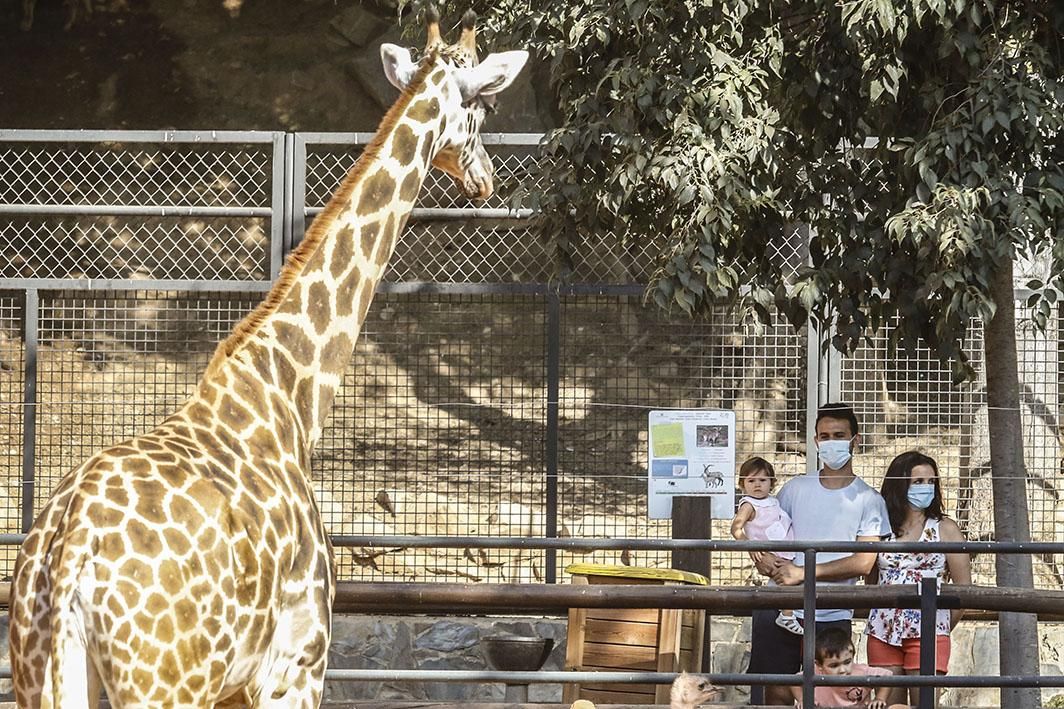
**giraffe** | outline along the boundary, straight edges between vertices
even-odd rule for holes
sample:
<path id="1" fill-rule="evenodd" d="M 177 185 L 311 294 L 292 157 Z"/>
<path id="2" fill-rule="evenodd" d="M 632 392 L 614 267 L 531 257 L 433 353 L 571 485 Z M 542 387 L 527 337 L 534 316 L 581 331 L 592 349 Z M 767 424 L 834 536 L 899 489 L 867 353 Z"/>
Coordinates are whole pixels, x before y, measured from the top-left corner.
<path id="1" fill-rule="evenodd" d="M 311 707 L 319 705 L 323 687 L 335 584 L 331 547 L 311 488 L 309 464 L 373 295 L 431 165 L 450 174 L 467 197 L 483 200 L 493 192 L 493 167 L 480 139 L 480 126 L 497 93 L 509 86 L 528 58 L 527 51 L 500 52 L 477 62 L 474 14 L 465 14 L 460 41 L 448 46 L 440 38 L 438 14 L 429 11 L 428 43 L 418 64 L 407 49 L 385 43 L 380 49 L 386 77 L 402 91 L 363 153 L 287 261 L 269 294 L 218 346 L 190 399 L 152 431 L 100 451 L 62 478 L 20 548 L 12 583 L 10 649 L 16 698 L 20 707 L 95 707 L 104 692 L 113 707 L 246 705 L 256 707 Z"/>

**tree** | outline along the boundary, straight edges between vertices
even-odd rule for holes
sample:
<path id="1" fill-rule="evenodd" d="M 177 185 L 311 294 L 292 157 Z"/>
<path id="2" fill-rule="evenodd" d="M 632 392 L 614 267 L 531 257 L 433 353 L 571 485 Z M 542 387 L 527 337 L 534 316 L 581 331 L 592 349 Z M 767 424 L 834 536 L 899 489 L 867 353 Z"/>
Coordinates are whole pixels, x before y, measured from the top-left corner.
<path id="1" fill-rule="evenodd" d="M 662 307 L 696 315 L 724 301 L 768 320 L 776 310 L 797 326 L 812 317 L 833 327 L 833 346 L 848 352 L 896 317 L 891 343 L 901 351 L 924 342 L 963 379 L 973 375 L 961 345 L 971 322 L 984 321 L 996 539 L 1029 539 L 1019 414 L 1012 263 L 1021 257 L 1045 262 L 1046 278 L 1032 283 L 1031 316 L 1043 326 L 1064 286 L 1064 173 L 1061 166 L 1064 95 L 1061 72 L 1064 19 L 1054 0 L 792 0 L 551 0 L 501 0 L 488 10 L 503 32 L 522 39 L 546 67 L 560 122 L 543 143 L 548 166 L 542 189 L 521 196 L 539 212 L 538 225 L 563 251 L 591 234 L 612 233 L 621 244 L 650 240 L 660 245 L 660 260 L 647 296 Z M 1038 674 L 1034 617 L 1002 614 L 1002 672 Z M 771 248 L 795 222 L 811 225 L 810 264 L 794 277 Z M 1032 587 L 1030 557 L 998 557 L 999 584 Z M 1037 690 L 1004 690 L 1004 706 L 1036 706 Z"/>

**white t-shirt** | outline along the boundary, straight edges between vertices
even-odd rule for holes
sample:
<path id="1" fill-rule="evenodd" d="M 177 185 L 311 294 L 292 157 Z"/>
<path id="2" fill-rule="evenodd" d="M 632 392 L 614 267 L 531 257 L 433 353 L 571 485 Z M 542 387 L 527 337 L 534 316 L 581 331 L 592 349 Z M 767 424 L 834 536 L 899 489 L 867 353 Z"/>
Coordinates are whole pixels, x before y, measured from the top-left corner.
<path id="1" fill-rule="evenodd" d="M 818 475 L 804 475 L 787 482 L 777 495 L 781 508 L 790 515 L 795 539 L 801 541 L 855 541 L 860 536 L 882 537 L 891 534 L 889 518 L 884 499 L 878 492 L 858 477 L 842 489 L 829 489 L 822 486 Z M 818 610 L 815 618 L 819 622 L 850 619 L 853 615 L 853 609 Z M 816 555 L 819 564 L 850 556 L 850 553 L 834 553 L 822 552 Z M 804 555 L 799 553 L 793 562 L 800 567 L 804 564 Z M 842 584 L 855 584 L 855 579 L 830 583 Z M 803 617 L 802 609 L 798 609 L 795 616 Z M 818 582 L 817 586 L 828 582 Z"/>

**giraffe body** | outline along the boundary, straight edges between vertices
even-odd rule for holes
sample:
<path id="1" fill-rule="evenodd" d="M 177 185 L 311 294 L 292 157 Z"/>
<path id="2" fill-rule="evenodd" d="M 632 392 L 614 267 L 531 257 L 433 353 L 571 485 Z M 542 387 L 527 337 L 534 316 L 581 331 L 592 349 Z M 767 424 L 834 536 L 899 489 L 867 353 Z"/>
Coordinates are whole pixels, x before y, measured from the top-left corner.
<path id="1" fill-rule="evenodd" d="M 316 706 L 324 676 L 334 584 L 329 545 L 307 476 L 299 475 L 295 451 L 252 469 L 238 460 L 246 451 L 229 449 L 224 436 L 209 443 L 211 430 L 188 422 L 198 406 L 193 402 L 149 433 L 104 451 L 70 474 L 45 508 L 27 539 L 17 572 L 15 596 L 33 622 L 12 624 L 12 660 L 21 678 L 33 678 L 45 697 L 55 692 L 54 705 L 46 699 L 39 706 L 86 706 L 89 687 L 102 685 L 115 706 L 207 706 L 242 691 L 257 707 L 279 698 L 283 706 Z M 125 530 L 85 523 L 90 511 L 93 519 L 125 521 Z M 38 706 L 36 698 L 19 694 L 20 706 Z"/>
<path id="2" fill-rule="evenodd" d="M 353 168 L 292 255 L 266 299 L 220 344 L 190 400 L 152 431 L 101 451 L 63 478 L 32 527 L 16 561 L 11 600 L 10 645 L 16 699 L 21 708 L 95 706 L 102 691 L 115 709 L 155 706 L 315 707 L 321 702 L 335 584 L 331 548 L 311 487 L 310 461 L 372 298 L 430 165 L 448 171 L 468 197 L 485 198 L 492 192 L 492 168 L 479 137 L 479 127 L 497 92 L 509 85 L 528 57 L 525 52 L 494 53 L 478 64 L 472 23 L 467 16 L 461 42 L 445 47 L 432 21 L 424 59 L 416 66 L 407 51 L 388 44 L 381 48 L 387 77 L 404 91 Z"/>

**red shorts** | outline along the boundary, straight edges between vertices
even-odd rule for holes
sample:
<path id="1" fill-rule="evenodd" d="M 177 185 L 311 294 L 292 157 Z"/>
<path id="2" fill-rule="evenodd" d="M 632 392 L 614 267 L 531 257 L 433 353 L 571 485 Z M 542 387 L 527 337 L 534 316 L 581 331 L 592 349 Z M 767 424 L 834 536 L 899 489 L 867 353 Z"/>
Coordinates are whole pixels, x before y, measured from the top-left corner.
<path id="1" fill-rule="evenodd" d="M 883 667 L 901 667 L 905 670 L 918 670 L 920 663 L 920 638 L 908 638 L 903 640 L 900 647 L 889 644 L 873 636 L 868 636 L 867 648 L 868 664 L 872 666 Z M 936 671 L 943 674 L 947 673 L 951 649 L 950 635 L 936 635 Z"/>

